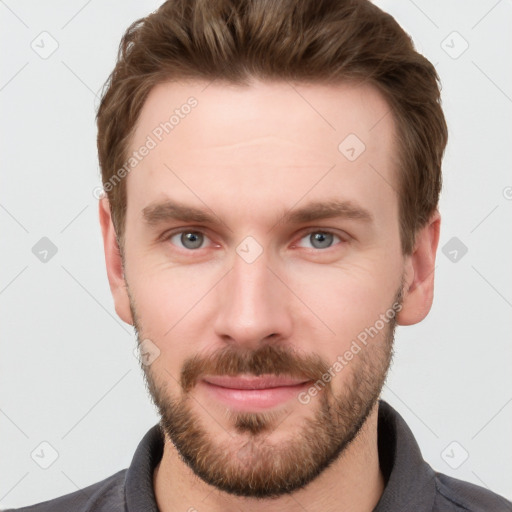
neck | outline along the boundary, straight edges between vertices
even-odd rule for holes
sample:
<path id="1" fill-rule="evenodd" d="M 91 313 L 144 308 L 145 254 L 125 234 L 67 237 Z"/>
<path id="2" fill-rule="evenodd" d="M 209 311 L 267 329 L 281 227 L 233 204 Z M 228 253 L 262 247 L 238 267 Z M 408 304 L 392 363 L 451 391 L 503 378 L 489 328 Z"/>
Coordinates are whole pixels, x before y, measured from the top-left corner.
<path id="1" fill-rule="evenodd" d="M 335 462 L 325 470 L 305 488 L 278 498 L 268 499 L 245 498 L 228 494 L 209 485 L 196 476 L 180 457 L 171 441 L 166 437 L 162 459 L 154 471 L 153 482 L 158 509 L 162 512 L 188 511 L 215 512 L 229 512 L 243 509 L 253 512 L 295 511 L 322 512 L 338 511 L 355 512 L 371 512 L 377 504 L 384 490 L 385 481 L 379 466 L 377 438 L 378 402 L 376 404 L 361 431 Z"/>

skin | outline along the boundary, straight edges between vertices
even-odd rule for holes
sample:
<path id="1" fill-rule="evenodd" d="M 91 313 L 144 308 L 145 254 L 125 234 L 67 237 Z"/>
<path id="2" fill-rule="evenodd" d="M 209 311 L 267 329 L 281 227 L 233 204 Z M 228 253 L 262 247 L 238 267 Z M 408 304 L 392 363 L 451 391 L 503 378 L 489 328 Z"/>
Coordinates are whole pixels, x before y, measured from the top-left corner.
<path id="1" fill-rule="evenodd" d="M 396 317 L 398 326 L 418 323 L 429 313 L 433 298 L 435 255 L 439 239 L 440 217 L 437 211 L 417 236 L 413 254 L 405 258 L 400 249 L 394 126 L 388 105 L 378 91 L 367 85 L 339 84 L 333 85 L 273 83 L 253 81 L 249 87 L 200 82 L 164 83 L 153 88 L 144 106 L 130 146 L 138 149 L 153 130 L 192 95 L 199 103 L 126 177 L 128 201 L 122 264 L 106 197 L 100 200 L 99 208 L 108 277 L 118 316 L 139 330 L 139 338 L 152 340 L 161 353 L 146 371 L 166 400 L 181 398 L 180 377 L 184 362 L 195 355 L 208 355 L 227 347 L 252 351 L 268 343 L 316 356 L 330 366 L 349 348 L 352 341 L 391 306 L 398 290 L 403 292 L 402 307 Z M 377 444 L 377 407 L 375 403 L 358 434 L 333 463 L 302 489 L 270 499 L 236 496 L 205 483 L 181 458 L 167 434 L 163 457 L 154 474 L 154 488 L 159 509 L 165 512 L 194 508 L 202 510 L 328 510 L 373 511 L 386 485 L 379 467 Z M 191 410 L 215 443 L 234 458 L 252 434 L 235 430 L 233 414 L 196 385 L 192 390 Z M 271 427 L 264 435 L 268 446 L 285 446 L 322 407 L 319 398 L 305 405 L 294 399 L 272 410 Z M 372 223 L 356 219 L 330 218 L 295 224 L 278 222 L 284 214 L 314 201 L 327 201 L 332 199 L 350 201 L 372 213 Z M 147 206 L 168 198 L 214 213 L 219 222 L 214 225 L 170 220 L 149 227 L 141 214 Z M 357 356 L 330 382 L 333 395 L 342 396 L 361 372 L 363 358 Z M 392 337 L 391 329 L 383 329 L 364 350 L 369 362 L 382 363 L 389 354 L 386 344 Z M 337 148 L 349 133 L 356 134 L 367 148 L 355 161 L 349 161 Z M 188 250 L 170 230 L 202 231 L 207 237 L 201 249 Z M 247 263 L 235 250 L 250 235 L 264 251 L 253 263 Z M 329 248 L 314 248 L 309 234 L 323 230 L 336 234 Z"/>

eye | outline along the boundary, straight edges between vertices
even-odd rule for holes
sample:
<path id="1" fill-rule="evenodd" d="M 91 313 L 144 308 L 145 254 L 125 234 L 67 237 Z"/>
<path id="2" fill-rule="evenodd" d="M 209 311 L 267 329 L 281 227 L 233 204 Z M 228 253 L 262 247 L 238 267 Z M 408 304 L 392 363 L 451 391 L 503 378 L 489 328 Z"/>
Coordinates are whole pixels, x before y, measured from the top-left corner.
<path id="1" fill-rule="evenodd" d="M 182 247 L 189 250 L 200 249 L 205 241 L 209 240 L 204 234 L 198 231 L 189 230 L 187 231 L 182 231 L 169 236 L 167 239 L 174 245 Z"/>
<path id="2" fill-rule="evenodd" d="M 316 231 L 312 231 L 302 238 L 298 245 L 298 246 L 303 247 L 317 249 L 324 249 L 329 248 L 332 246 L 336 239 L 341 242 L 342 240 L 339 236 L 327 231 L 322 231 L 318 230 Z M 308 244 L 308 241 L 310 245 L 303 245 L 304 239 Z"/>

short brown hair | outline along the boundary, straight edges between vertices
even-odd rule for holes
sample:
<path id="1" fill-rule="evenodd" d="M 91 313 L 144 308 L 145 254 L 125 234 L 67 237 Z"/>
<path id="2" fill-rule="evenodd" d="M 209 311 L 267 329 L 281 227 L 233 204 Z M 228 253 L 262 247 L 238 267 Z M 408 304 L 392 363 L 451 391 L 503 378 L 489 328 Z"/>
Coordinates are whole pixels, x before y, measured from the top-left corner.
<path id="1" fill-rule="evenodd" d="M 425 225 L 437 208 L 442 181 L 441 162 L 447 140 L 447 129 L 440 103 L 439 80 L 434 66 L 415 50 L 411 40 L 394 19 L 367 0 L 168 0 L 155 12 L 133 23 L 127 30 L 120 43 L 117 63 L 106 83 L 97 115 L 99 160 L 104 187 L 124 164 L 135 125 L 150 90 L 158 83 L 182 79 L 217 80 L 245 86 L 252 78 L 310 83 L 335 83 L 346 79 L 373 84 L 389 103 L 396 125 L 400 234 L 403 253 L 407 255 L 413 251 L 416 232 Z M 114 225 L 121 248 L 123 244 L 127 201 L 125 179 L 107 190 Z"/>

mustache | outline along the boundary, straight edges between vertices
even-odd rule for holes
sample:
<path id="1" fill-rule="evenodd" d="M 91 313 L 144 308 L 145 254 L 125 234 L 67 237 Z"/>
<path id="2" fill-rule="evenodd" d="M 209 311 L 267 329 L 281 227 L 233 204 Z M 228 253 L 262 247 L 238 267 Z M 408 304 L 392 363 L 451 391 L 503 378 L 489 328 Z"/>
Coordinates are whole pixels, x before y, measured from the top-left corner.
<path id="1" fill-rule="evenodd" d="M 207 356 L 198 354 L 186 360 L 182 367 L 180 378 L 180 385 L 185 393 L 189 392 L 204 375 L 219 375 L 236 376 L 242 374 L 251 374 L 257 376 L 269 374 L 279 376 L 288 376 L 315 381 L 322 378 L 322 375 L 328 371 L 329 367 L 317 354 L 307 355 L 298 354 L 296 350 L 268 344 L 251 351 L 227 346 L 222 348 Z"/>

